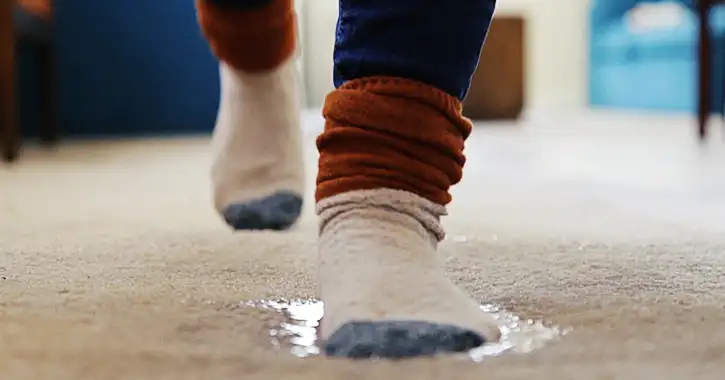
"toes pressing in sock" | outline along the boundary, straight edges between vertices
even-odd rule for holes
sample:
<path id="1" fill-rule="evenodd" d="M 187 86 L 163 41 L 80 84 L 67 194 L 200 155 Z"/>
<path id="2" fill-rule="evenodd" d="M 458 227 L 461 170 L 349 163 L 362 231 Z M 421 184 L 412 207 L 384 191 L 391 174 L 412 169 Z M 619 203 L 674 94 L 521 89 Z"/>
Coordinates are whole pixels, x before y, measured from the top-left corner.
<path id="1" fill-rule="evenodd" d="M 373 357 L 402 358 L 464 351 L 499 338 L 500 333 L 494 319 L 481 311 L 477 302 L 447 278 L 436 251 L 438 242 L 445 236 L 439 221 L 450 198 L 448 188 L 460 180 L 465 159 L 462 152 L 464 140 L 470 132 L 471 125 L 461 114 L 460 103 L 453 97 L 419 82 L 395 78 L 374 77 L 347 82 L 327 97 L 324 111 L 326 122 L 325 130 L 318 140 L 320 160 L 317 182 L 317 212 L 320 218 L 319 259 L 319 282 L 326 312 L 320 329 L 327 355 L 356 358 Z"/>
<path id="2" fill-rule="evenodd" d="M 399 359 L 420 356 L 427 356 L 442 353 L 449 353 L 464 352 L 480 346 L 484 343 L 484 339 L 479 333 L 453 325 L 432 323 L 423 321 L 357 321 L 346 323 L 335 331 L 329 338 L 324 348 L 326 355 L 359 359 L 381 357 Z"/>
<path id="3" fill-rule="evenodd" d="M 244 203 L 236 203 L 226 207 L 223 211 L 223 216 L 226 222 L 232 227 L 237 230 L 285 230 L 291 227 L 297 220 L 300 214 L 303 202 L 301 194 L 287 191 L 280 191 L 263 198 L 250 200 Z"/>

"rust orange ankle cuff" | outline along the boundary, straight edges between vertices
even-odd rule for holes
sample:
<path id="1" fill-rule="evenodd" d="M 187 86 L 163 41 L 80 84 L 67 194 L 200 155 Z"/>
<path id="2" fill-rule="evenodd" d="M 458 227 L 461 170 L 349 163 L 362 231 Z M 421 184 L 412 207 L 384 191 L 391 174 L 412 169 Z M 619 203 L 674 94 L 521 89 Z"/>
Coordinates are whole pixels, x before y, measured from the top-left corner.
<path id="1" fill-rule="evenodd" d="M 384 77 L 369 77 L 348 82 L 327 96 L 323 111 L 326 122 L 324 132 L 317 138 L 317 146 L 320 153 L 316 195 L 316 201 L 348 191 L 386 188 L 409 191 L 441 205 L 449 203 L 451 199 L 448 189 L 454 184 L 460 181 L 465 160 L 463 153 L 464 143 L 472 128 L 470 121 L 462 116 L 460 102 L 455 98 L 435 88 L 420 82 L 400 78 Z"/>
<path id="2" fill-rule="evenodd" d="M 289 58 L 294 53 L 296 46 L 296 18 L 292 0 L 272 0 L 269 5 L 262 8 L 248 9 L 233 9 L 216 7 L 205 0 L 196 0 L 198 22 L 214 53 L 220 60 L 239 70 L 249 72 L 260 72 L 274 69 Z"/>

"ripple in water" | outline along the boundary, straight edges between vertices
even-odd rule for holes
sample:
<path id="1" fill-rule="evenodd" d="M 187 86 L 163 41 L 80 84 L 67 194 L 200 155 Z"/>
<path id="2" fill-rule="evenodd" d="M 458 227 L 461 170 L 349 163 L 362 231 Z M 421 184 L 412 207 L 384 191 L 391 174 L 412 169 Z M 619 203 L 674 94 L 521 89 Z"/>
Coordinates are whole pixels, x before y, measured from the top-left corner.
<path id="1" fill-rule="evenodd" d="M 269 329 L 269 334 L 272 344 L 277 347 L 291 347 L 291 353 L 296 356 L 303 357 L 315 356 L 320 354 L 320 349 L 317 345 L 318 336 L 317 329 L 324 314 L 323 303 L 317 300 L 266 300 L 245 302 L 242 306 L 260 308 L 276 311 L 283 316 L 284 321 Z M 477 362 L 489 357 L 499 355 L 506 352 L 519 353 L 527 353 L 542 347 L 549 342 L 568 333 L 569 329 L 563 329 L 555 325 L 551 325 L 529 319 L 522 319 L 497 306 L 489 304 L 483 304 L 480 309 L 493 316 L 498 322 L 501 332 L 501 339 L 497 342 L 487 343 L 468 352 L 468 357 Z"/>

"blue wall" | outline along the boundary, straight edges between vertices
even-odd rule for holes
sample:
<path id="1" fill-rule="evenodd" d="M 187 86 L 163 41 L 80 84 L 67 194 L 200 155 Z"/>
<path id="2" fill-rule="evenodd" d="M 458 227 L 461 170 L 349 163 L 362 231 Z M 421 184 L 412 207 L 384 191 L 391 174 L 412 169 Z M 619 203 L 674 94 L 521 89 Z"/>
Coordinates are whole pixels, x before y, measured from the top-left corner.
<path id="1" fill-rule="evenodd" d="M 107 0 L 55 0 L 59 95 L 59 123 L 65 135 L 123 135 L 208 132 L 212 130 L 218 101 L 219 84 L 217 65 L 197 26 L 193 1 Z M 22 118 L 26 130 L 37 130 L 37 117 L 33 104 L 35 100 L 32 57 L 25 55 L 21 57 L 21 84 Z"/>
<path id="2" fill-rule="evenodd" d="M 657 29 L 640 33 L 630 32 L 625 18 L 628 11 L 638 3 L 661 1 L 657 0 L 593 0 L 591 9 L 589 91 L 590 103 L 594 106 L 667 112 L 697 113 L 698 93 L 698 64 L 697 55 L 699 26 L 693 0 L 676 0 L 688 6 L 689 10 L 682 24 L 673 28 Z M 715 7 L 711 13 L 710 22 L 713 36 L 712 75 L 712 111 L 721 111 L 723 107 L 723 85 L 725 77 L 725 7 Z"/>

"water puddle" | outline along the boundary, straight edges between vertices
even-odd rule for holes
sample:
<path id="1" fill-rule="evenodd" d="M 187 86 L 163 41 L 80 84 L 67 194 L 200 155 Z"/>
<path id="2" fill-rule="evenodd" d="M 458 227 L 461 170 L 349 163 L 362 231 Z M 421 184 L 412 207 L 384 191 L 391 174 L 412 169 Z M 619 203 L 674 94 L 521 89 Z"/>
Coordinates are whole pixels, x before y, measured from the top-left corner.
<path id="1" fill-rule="evenodd" d="M 280 313 L 283 318 L 282 322 L 270 327 L 269 332 L 272 345 L 284 349 L 289 348 L 292 354 L 299 357 L 307 357 L 319 355 L 321 350 L 317 345 L 317 329 L 324 314 L 322 301 L 310 299 L 308 300 L 265 300 L 244 302 L 241 306 L 267 309 Z M 488 343 L 467 353 L 467 357 L 477 362 L 489 357 L 508 352 L 515 353 L 527 353 L 542 347 L 547 343 L 568 333 L 570 329 L 564 329 L 557 326 L 529 319 L 523 319 L 495 305 L 485 304 L 480 307 L 485 312 L 491 315 L 498 321 L 501 332 L 501 339 L 497 342 Z"/>

